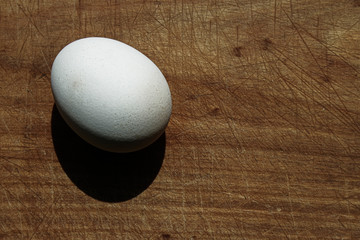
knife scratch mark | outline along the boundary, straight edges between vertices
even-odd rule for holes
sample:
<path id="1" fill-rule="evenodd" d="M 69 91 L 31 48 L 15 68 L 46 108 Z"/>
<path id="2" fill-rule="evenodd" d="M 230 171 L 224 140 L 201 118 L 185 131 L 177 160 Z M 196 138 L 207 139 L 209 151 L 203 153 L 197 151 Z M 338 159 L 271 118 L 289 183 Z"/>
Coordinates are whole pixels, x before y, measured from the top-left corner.
<path id="1" fill-rule="evenodd" d="M 23 42 L 19 51 L 17 59 L 18 57 L 19 61 L 21 58 L 22 52 L 23 54 L 24 47 L 29 37 L 29 35 L 27 34 Z"/>
<path id="2" fill-rule="evenodd" d="M 221 73 L 218 72 L 218 67 L 216 66 L 214 66 L 213 61 L 209 59 L 203 54 L 201 54 L 197 51 L 187 44 L 172 31 L 171 31 L 162 23 L 155 17 L 154 16 L 150 16 L 155 19 L 154 20 L 158 22 L 161 26 L 162 27 L 168 30 L 173 35 L 175 40 L 176 40 L 182 44 L 182 46 L 184 46 L 190 50 L 191 50 L 193 54 L 196 53 L 197 55 L 198 56 L 205 60 L 209 65 L 214 72 L 221 78 Z M 177 15 L 173 17 L 173 18 L 178 16 Z"/>
<path id="3" fill-rule="evenodd" d="M 27 186 L 26 182 L 24 182 L 20 176 L 19 178 L 19 175 L 13 173 L 13 171 L 12 171 L 6 167 L 4 165 L 3 167 L 4 169 L 9 172 L 10 175 L 16 178 L 25 186 Z M 29 187 L 26 188 L 31 191 L 32 193 L 33 191 L 34 197 L 35 195 L 38 199 L 43 200 L 41 196 L 31 188 Z M 16 169 L 18 173 L 19 173 L 18 169 Z"/>
<path id="4" fill-rule="evenodd" d="M 183 222 L 183 228 L 185 232 L 186 229 L 186 219 L 184 210 L 186 206 L 186 199 L 185 195 L 186 191 L 184 183 L 183 182 L 182 199 L 182 204 L 181 211 Z M 182 182 L 185 180 L 184 165 L 182 160 L 180 160 L 181 162 L 181 176 Z"/>
<path id="5" fill-rule="evenodd" d="M 33 17 L 32 19 L 31 13 L 27 14 L 23 6 L 20 5 L 22 4 L 17 4 L 18 7 L 25 16 L 29 21 L 35 28 L 36 30 L 40 35 L 41 36 L 44 38 L 46 37 L 44 35 L 38 27 L 36 23 L 35 24 Z"/>
<path id="6" fill-rule="evenodd" d="M 4 188 L 3 190 L 5 190 L 4 193 L 6 194 L 4 194 L 7 200 L 8 205 L 11 209 L 12 207 L 12 203 L 8 195 L 8 193 L 7 189 L 4 189 L 6 188 L 2 185 L 0 185 L 0 186 Z"/>
<path id="7" fill-rule="evenodd" d="M 56 180 L 56 177 L 54 173 L 53 164 L 52 164 L 54 161 L 54 154 L 55 153 L 51 152 L 51 161 L 48 162 L 49 167 L 51 175 L 51 187 L 50 189 L 52 202 L 56 201 L 55 200 L 55 196 L 54 198 L 55 195 L 54 186 L 54 180 Z"/>
<path id="8" fill-rule="evenodd" d="M 277 0 L 275 0 L 274 3 L 274 17 L 273 21 L 274 23 L 273 30 L 273 34 L 275 37 L 276 27 L 277 13 Z"/>
<path id="9" fill-rule="evenodd" d="M 145 4 L 145 1 L 143 1 L 141 6 L 139 10 L 137 12 L 132 22 L 132 25 L 134 25 L 137 20 L 138 17 L 144 8 Z"/>
<path id="10" fill-rule="evenodd" d="M 283 11 L 296 31 L 304 45 L 305 45 L 306 49 L 307 49 L 314 60 L 316 64 L 322 73 L 324 77 L 324 78 L 328 78 L 327 77 L 322 66 L 319 64 L 318 59 L 317 59 L 309 46 L 300 32 L 298 28 L 295 24 L 291 18 L 284 9 Z"/>
<path id="11" fill-rule="evenodd" d="M 46 58 L 44 53 L 42 49 L 40 49 L 40 51 L 44 60 L 45 63 L 49 71 L 50 73 L 51 71 L 51 69 Z"/>
<path id="12" fill-rule="evenodd" d="M 7 133 L 10 133 L 10 129 L 9 129 L 7 124 L 5 120 L 2 118 L 2 121 L 7 131 Z"/>
<path id="13" fill-rule="evenodd" d="M 332 45 L 330 46 L 323 41 L 316 37 L 312 34 L 306 29 L 301 26 L 299 26 L 306 34 L 318 42 L 330 52 L 340 59 L 348 66 L 357 73 L 360 74 L 359 70 L 357 69 L 346 60 L 343 56 L 336 53 L 333 49 L 337 49 L 337 50 L 341 51 L 344 49 L 340 49 L 336 47 L 335 47 Z M 355 23 L 358 23 L 360 20 L 359 20 Z M 355 57 L 357 56 L 351 55 L 349 55 Z M 330 48 L 331 47 L 333 48 Z"/>
<path id="14" fill-rule="evenodd" d="M 29 207 L 23 203 L 19 198 L 15 196 L 1 183 L 0 184 L 0 188 L 2 188 L 5 192 L 7 194 L 13 198 L 19 203 L 26 209 Z M 29 211 L 29 213 L 33 219 L 40 218 L 36 215 L 33 215 L 35 214 L 31 211 Z M 12 206 L 10 199 L 7 197 L 9 200 L 9 202 Z M 19 209 L 18 209 L 19 211 L 21 210 Z"/>
<path id="15" fill-rule="evenodd" d="M 336 95 L 343 107 L 345 111 L 339 108 L 337 108 L 337 111 L 351 123 L 353 123 L 354 127 L 358 133 L 359 131 L 360 133 L 360 128 L 357 123 L 356 125 L 356 121 L 349 113 L 349 111 L 346 105 L 345 105 L 344 101 L 334 87 L 332 83 L 333 82 L 328 82 L 329 85 L 333 91 Z M 284 9 L 284 12 L 287 17 L 295 29 L 306 48 L 309 52 L 311 56 L 314 60 L 316 64 L 322 73 L 324 78 L 324 79 L 328 79 L 327 75 L 325 74 L 324 70 L 319 63 L 318 60 L 313 53 L 302 35 L 299 30 L 298 28 L 290 17 Z"/>
<path id="16" fill-rule="evenodd" d="M 34 230 L 31 236 L 30 236 L 29 240 L 34 239 L 32 238 L 36 235 L 35 234 L 39 232 L 40 228 L 40 227 L 45 221 L 45 220 L 49 218 L 48 215 L 51 211 L 54 205 L 58 200 L 57 201 L 50 204 L 50 205 L 43 215 L 41 219 L 39 225 L 38 223 Z M 49 216 L 53 216 L 52 214 Z M 51 217 L 50 219 L 52 219 Z"/>
<path id="17" fill-rule="evenodd" d="M 2 160 L 6 161 L 11 164 L 15 166 L 19 169 L 23 169 L 23 166 L 20 166 L 20 165 L 13 162 L 8 158 L 10 157 L 2 157 Z M 14 159 L 16 159 L 15 157 Z"/>
<path id="18" fill-rule="evenodd" d="M 338 120 L 344 124 L 347 125 L 351 124 L 350 125 L 357 133 L 359 130 L 357 125 L 353 126 L 354 125 L 349 122 L 348 122 L 347 118 L 344 119 L 339 116 L 333 111 L 331 111 L 331 108 L 335 109 L 338 112 L 342 115 L 343 115 L 343 111 L 341 109 L 331 102 L 328 102 L 329 106 L 323 104 L 320 100 L 316 100 L 314 96 L 312 96 L 303 89 L 289 82 L 294 88 L 296 88 L 303 96 L 307 96 L 309 97 L 317 104 L 321 106 L 322 108 L 326 110 Z M 277 57 L 280 62 L 291 71 L 292 71 L 295 76 L 310 88 L 312 88 L 315 92 L 316 90 L 316 94 L 324 99 L 326 99 L 326 97 L 319 87 L 313 85 L 302 76 L 294 71 L 289 65 L 288 63 L 275 54 L 273 53 L 275 57 Z M 312 76 L 303 68 L 301 66 L 285 55 L 280 51 L 278 49 L 274 48 L 277 52 L 281 54 L 285 59 L 291 63 L 303 73 L 309 78 L 315 81 L 316 82 L 318 82 L 318 80 Z"/>
<path id="19" fill-rule="evenodd" d="M 287 233 L 281 224 L 276 216 L 274 216 L 274 218 L 281 230 L 285 237 L 285 238 L 289 240 L 290 239 Z"/>
<path id="20" fill-rule="evenodd" d="M 286 181 L 288 194 L 288 199 L 290 206 L 290 213 L 292 220 L 294 229 L 296 229 L 295 226 L 296 228 L 296 223 L 295 221 L 293 211 L 294 213 L 293 206 L 293 202 L 291 194 L 291 189 L 290 180 L 288 175 L 286 172 L 286 177 L 287 183 Z"/>

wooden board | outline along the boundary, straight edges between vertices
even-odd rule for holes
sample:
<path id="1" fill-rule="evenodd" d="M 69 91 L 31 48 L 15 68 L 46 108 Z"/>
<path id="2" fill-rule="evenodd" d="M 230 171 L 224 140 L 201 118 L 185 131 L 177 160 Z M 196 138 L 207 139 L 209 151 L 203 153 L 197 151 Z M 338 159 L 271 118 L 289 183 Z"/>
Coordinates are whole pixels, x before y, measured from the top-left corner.
<path id="1" fill-rule="evenodd" d="M 0 239 L 360 239 L 360 2 L 356 0 L 311 0 L 157 1 L 109 1 L 81 0 L 77 1 L 16 0 L 0 2 Z M 50 86 L 51 65 L 58 52 L 71 41 L 88 36 L 102 36 L 120 40 L 140 50 L 156 63 L 168 80 L 173 96 L 173 114 L 165 134 L 156 144 L 141 152 L 128 155 L 116 155 L 102 152 L 86 144 L 70 131 L 56 112 Z"/>

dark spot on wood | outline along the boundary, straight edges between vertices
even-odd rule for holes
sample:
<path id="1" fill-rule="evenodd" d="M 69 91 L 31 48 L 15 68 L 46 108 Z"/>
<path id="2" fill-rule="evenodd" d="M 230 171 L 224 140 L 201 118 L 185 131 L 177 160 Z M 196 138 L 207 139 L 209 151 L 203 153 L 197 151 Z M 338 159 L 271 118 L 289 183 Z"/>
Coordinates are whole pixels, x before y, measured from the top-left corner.
<path id="1" fill-rule="evenodd" d="M 162 238 L 165 239 L 170 239 L 170 234 L 162 234 Z"/>
<path id="2" fill-rule="evenodd" d="M 46 74 L 48 71 L 46 64 L 41 60 L 40 59 L 38 60 L 33 62 L 30 68 L 30 70 L 29 72 L 32 78 L 34 78 L 40 75 Z"/>
<path id="3" fill-rule="evenodd" d="M 24 98 L 22 98 L 18 97 L 14 99 L 14 106 L 22 106 L 26 103 Z"/>
<path id="4" fill-rule="evenodd" d="M 325 75 L 326 76 L 323 76 L 321 77 L 323 81 L 328 83 L 329 81 L 330 83 L 330 78 L 329 77 Z"/>
<path id="5" fill-rule="evenodd" d="M 187 98 L 187 100 L 193 100 L 197 99 L 196 95 L 189 95 Z"/>
<path id="6" fill-rule="evenodd" d="M 242 57 L 242 53 L 243 47 L 239 46 L 237 48 L 236 46 L 233 50 L 234 55 L 237 57 Z"/>
<path id="7" fill-rule="evenodd" d="M 360 0 L 353 0 L 353 6 L 356 7 L 360 7 Z"/>
<path id="8" fill-rule="evenodd" d="M 211 111 L 210 111 L 209 115 L 214 116 L 215 116 L 219 115 L 220 111 L 220 109 L 216 107 L 217 108 L 215 108 Z"/>
<path id="9" fill-rule="evenodd" d="M 268 50 L 269 48 L 273 43 L 269 38 L 265 38 L 262 42 L 262 49 L 264 50 Z"/>

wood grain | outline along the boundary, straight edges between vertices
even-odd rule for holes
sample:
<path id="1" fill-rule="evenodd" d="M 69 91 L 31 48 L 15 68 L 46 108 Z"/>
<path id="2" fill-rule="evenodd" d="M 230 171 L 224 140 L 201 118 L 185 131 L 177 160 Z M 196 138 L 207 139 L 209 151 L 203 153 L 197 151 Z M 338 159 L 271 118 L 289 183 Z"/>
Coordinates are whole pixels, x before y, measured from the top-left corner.
<path id="1" fill-rule="evenodd" d="M 81 0 L 77 1 L 16 0 L 0 1 L 0 239 L 360 239 L 360 5 L 358 0 L 323 1 L 295 0 L 261 0 L 155 1 Z M 128 159 L 116 164 L 117 156 L 107 155 L 85 145 L 70 132 L 53 110 L 54 104 L 50 86 L 50 69 L 55 56 L 67 44 L 76 39 L 87 36 L 102 36 L 117 39 L 133 46 L 151 58 L 163 72 L 169 83 L 173 98 L 173 114 L 162 143 L 150 151 L 149 155 L 122 156 Z M 120 175 L 113 171 L 106 175 L 113 163 Z"/>

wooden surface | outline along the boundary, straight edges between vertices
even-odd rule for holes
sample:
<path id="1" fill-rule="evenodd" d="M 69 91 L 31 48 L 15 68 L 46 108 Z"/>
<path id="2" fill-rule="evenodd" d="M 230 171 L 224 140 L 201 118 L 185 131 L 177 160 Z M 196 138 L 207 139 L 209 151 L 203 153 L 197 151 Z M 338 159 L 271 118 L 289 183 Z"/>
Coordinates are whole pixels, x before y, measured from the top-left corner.
<path id="1" fill-rule="evenodd" d="M 97 1 L 3 0 L 0 7 L 0 239 L 360 239 L 360 0 L 311 0 L 157 1 Z M 147 150 L 129 155 L 117 155 L 102 152 L 87 145 L 69 130 L 57 113 L 50 88 L 50 69 L 55 56 L 67 43 L 85 36 L 104 36 L 120 40 L 140 50 L 156 63 L 168 80 L 173 96 L 173 113 L 165 135 Z"/>

